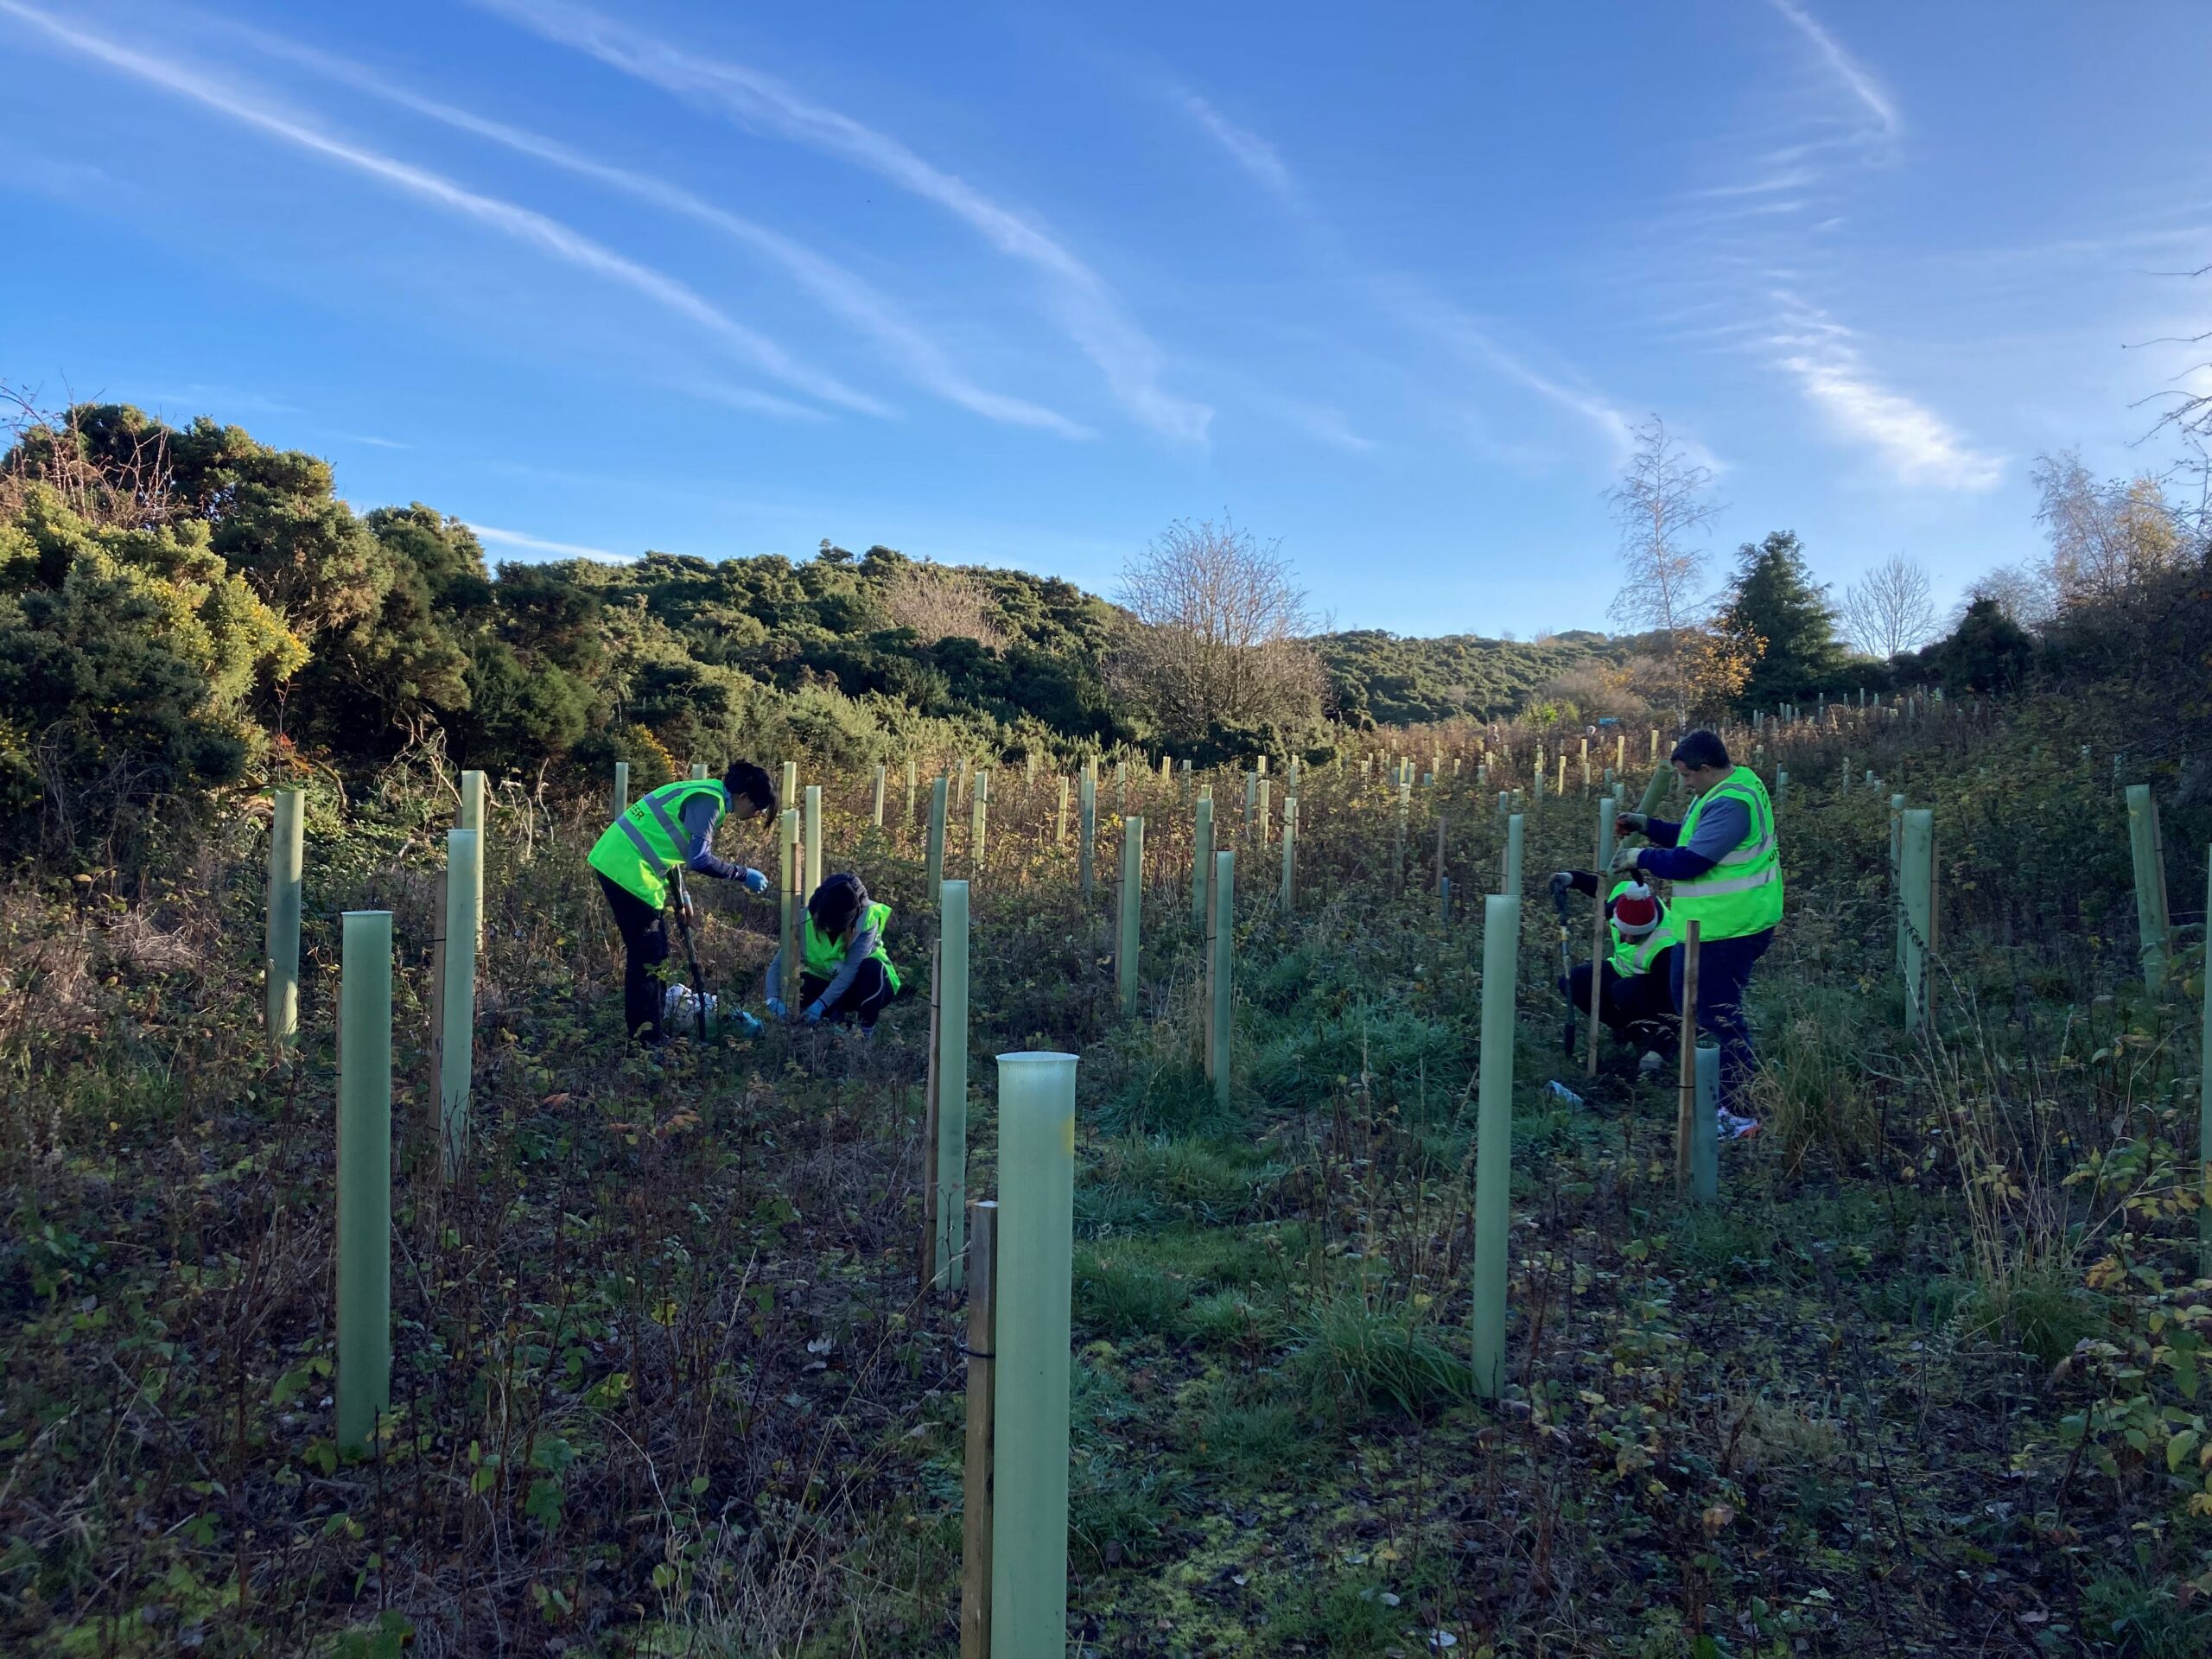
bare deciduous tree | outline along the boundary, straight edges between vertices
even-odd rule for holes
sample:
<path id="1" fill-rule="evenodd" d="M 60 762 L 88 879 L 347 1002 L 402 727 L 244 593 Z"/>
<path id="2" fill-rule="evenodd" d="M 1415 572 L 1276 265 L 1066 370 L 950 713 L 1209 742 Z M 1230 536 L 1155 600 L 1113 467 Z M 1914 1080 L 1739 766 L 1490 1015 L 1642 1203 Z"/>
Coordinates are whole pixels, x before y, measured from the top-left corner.
<path id="1" fill-rule="evenodd" d="M 94 404 L 42 410 L 31 391 L 0 382 L 0 517 L 20 513 L 30 486 L 40 484 L 54 491 L 70 511 L 90 525 L 145 530 L 166 522 L 175 514 L 166 430 L 153 422 L 135 425 L 111 417 L 120 411 Z M 88 428 L 96 418 L 102 421 L 97 431 Z"/>
<path id="2" fill-rule="evenodd" d="M 2088 471 L 2076 450 L 2040 456 L 2030 476 L 2040 492 L 2037 521 L 2044 526 L 2050 547 L 2044 574 L 2059 607 L 2086 601 L 2113 600 L 2144 578 L 2171 567 L 2184 555 L 2184 537 L 2160 481 L 2146 474 L 2130 480 L 2098 480 Z"/>
<path id="3" fill-rule="evenodd" d="M 1938 620 L 1930 582 L 1925 568 L 1900 553 L 1869 571 L 1862 580 L 1847 588 L 1841 609 L 1845 632 L 1861 652 L 1885 661 L 1920 645 L 1935 632 Z"/>
<path id="4" fill-rule="evenodd" d="M 1115 688 L 1142 706 L 1169 741 L 1188 746 L 1219 729 L 1308 718 L 1319 711 L 1323 681 L 1319 659 L 1306 639 L 1314 622 L 1278 542 L 1262 544 L 1227 520 L 1176 521 L 1124 568 L 1118 598 L 1130 615 L 1110 665 Z"/>
<path id="5" fill-rule="evenodd" d="M 887 578 L 880 593 L 880 605 L 894 626 L 911 630 L 921 642 L 932 644 L 945 638 L 966 638 L 991 649 L 1003 649 L 1007 638 L 996 621 L 991 595 L 982 584 L 967 572 L 925 563 L 904 564 Z"/>
<path id="6" fill-rule="evenodd" d="M 1722 507 L 1712 494 L 1713 471 L 1693 459 L 1656 414 L 1635 431 L 1636 448 L 1618 486 L 1608 495 L 1622 534 L 1620 555 L 1625 579 L 1611 606 L 1611 618 L 1622 626 L 1659 632 L 1661 653 L 1678 687 L 1673 700 L 1681 702 L 1681 634 L 1703 622 L 1711 607 L 1701 588 L 1707 556 L 1700 543 L 1702 532 Z"/>
<path id="7" fill-rule="evenodd" d="M 2039 628 L 2050 621 L 2057 611 L 2056 599 L 2044 568 L 2034 564 L 2022 563 L 1995 568 L 1973 582 L 1950 619 L 1955 628 L 1974 600 L 1992 600 L 2010 620 L 2024 628 Z"/>

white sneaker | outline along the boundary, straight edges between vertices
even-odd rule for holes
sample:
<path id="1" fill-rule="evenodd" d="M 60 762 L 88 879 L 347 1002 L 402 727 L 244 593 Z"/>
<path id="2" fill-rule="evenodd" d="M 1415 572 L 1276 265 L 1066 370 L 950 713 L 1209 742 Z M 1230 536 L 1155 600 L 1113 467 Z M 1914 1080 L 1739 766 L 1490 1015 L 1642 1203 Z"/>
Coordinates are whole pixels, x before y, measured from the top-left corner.
<path id="1" fill-rule="evenodd" d="M 1719 1138 L 1722 1141 L 1732 1141 L 1757 1136 L 1760 1129 L 1760 1122 L 1755 1118 L 1738 1116 L 1724 1109 L 1719 1109 L 1717 1112 Z"/>

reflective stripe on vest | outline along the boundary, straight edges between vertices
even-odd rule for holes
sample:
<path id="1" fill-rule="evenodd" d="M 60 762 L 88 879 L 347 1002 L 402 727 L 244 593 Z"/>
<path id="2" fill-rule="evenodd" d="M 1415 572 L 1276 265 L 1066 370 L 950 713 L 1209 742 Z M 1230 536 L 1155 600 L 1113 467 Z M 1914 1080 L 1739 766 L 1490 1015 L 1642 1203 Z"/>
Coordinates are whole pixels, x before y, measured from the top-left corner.
<path id="1" fill-rule="evenodd" d="M 705 796 L 714 800 L 715 824 L 728 810 L 728 798 L 721 782 L 687 779 L 660 786 L 632 804 L 598 839 L 588 855 L 588 863 L 618 886 L 658 909 L 669 901 L 668 870 L 684 862 L 690 839 L 679 823 L 684 805 L 694 797 Z"/>
<path id="2" fill-rule="evenodd" d="M 1680 930 L 1670 910 L 1660 905 L 1653 930 L 1638 939 L 1629 939 L 1614 926 L 1611 963 L 1617 976 L 1624 979 L 1646 973 L 1659 953 L 1680 942 Z M 1607 898 L 1609 906 L 1635 884 L 1625 880 L 1618 882 Z"/>
<path id="3" fill-rule="evenodd" d="M 849 946 L 844 938 L 826 938 L 817 929 L 810 914 L 806 915 L 802 930 L 802 969 L 806 975 L 826 981 L 832 980 L 846 962 Z M 869 957 L 883 963 L 893 993 L 899 991 L 900 981 L 882 940 L 893 912 L 887 904 L 871 901 L 861 921 L 859 931 L 875 931 L 878 944 Z"/>
<path id="4" fill-rule="evenodd" d="M 1706 804 L 1719 798 L 1733 798 L 1745 804 L 1748 822 L 1745 838 L 1702 876 L 1675 881 L 1673 911 L 1678 926 L 1698 921 L 1702 939 L 1719 939 L 1749 936 L 1777 925 L 1783 912 L 1783 883 L 1771 805 L 1762 781 L 1748 768 L 1738 765 L 1727 777 L 1697 798 L 1681 826 L 1676 845 L 1689 846 Z"/>
<path id="5" fill-rule="evenodd" d="M 1649 971 L 1654 960 L 1666 950 L 1680 943 L 1680 932 L 1671 914 L 1663 914 L 1660 922 L 1650 933 L 1637 940 L 1626 940 L 1616 933 L 1611 961 L 1617 976 L 1631 978 Z"/>

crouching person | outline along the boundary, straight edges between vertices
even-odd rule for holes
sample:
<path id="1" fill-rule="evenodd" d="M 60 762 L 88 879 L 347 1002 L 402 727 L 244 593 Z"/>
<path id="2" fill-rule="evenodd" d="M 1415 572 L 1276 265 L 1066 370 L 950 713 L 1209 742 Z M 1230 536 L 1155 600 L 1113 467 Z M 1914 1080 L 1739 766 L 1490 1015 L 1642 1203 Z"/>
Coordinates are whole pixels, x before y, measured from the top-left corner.
<path id="1" fill-rule="evenodd" d="M 1601 964 L 1599 1020 L 1615 1038 L 1642 1052 L 1645 1071 L 1656 1070 L 1678 1047 L 1669 979 L 1671 955 L 1680 940 L 1679 928 L 1649 887 L 1630 879 L 1614 883 L 1605 902 L 1611 939 L 1610 955 Z M 1586 1014 L 1590 1005 L 1590 964 L 1577 963 L 1558 986 L 1579 1014 Z M 1591 872 L 1561 870 L 1551 878 L 1555 895 L 1570 891 L 1596 896 L 1599 879 Z"/>
<path id="2" fill-rule="evenodd" d="M 864 1033 L 873 1032 L 880 1013 L 900 992 L 900 978 L 883 942 L 892 913 L 888 906 L 872 900 L 857 874 L 843 872 L 826 879 L 809 899 L 801 925 L 798 1004 L 806 1025 L 856 1020 Z M 777 1018 L 791 1017 L 780 995 L 783 964 L 780 949 L 768 967 L 766 1007 Z"/>

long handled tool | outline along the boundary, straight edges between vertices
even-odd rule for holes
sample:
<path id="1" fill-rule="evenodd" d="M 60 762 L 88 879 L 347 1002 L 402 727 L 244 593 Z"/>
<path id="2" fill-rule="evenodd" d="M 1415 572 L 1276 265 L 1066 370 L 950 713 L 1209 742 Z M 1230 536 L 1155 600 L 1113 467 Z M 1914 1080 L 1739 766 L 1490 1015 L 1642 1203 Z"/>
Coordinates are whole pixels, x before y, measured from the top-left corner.
<path id="1" fill-rule="evenodd" d="M 707 1037 L 707 1006 L 702 978 L 694 945 L 689 921 L 690 906 L 680 868 L 675 872 L 676 912 L 679 931 L 689 966 L 698 1037 L 703 1043 Z"/>
<path id="2" fill-rule="evenodd" d="M 1571 988 L 1571 931 L 1569 922 L 1569 887 L 1555 882 L 1553 887 L 1553 896 L 1558 916 L 1557 934 L 1567 1011 L 1562 1035 L 1562 1052 L 1570 1061 L 1574 1058 L 1577 1046 L 1577 1007 Z"/>

